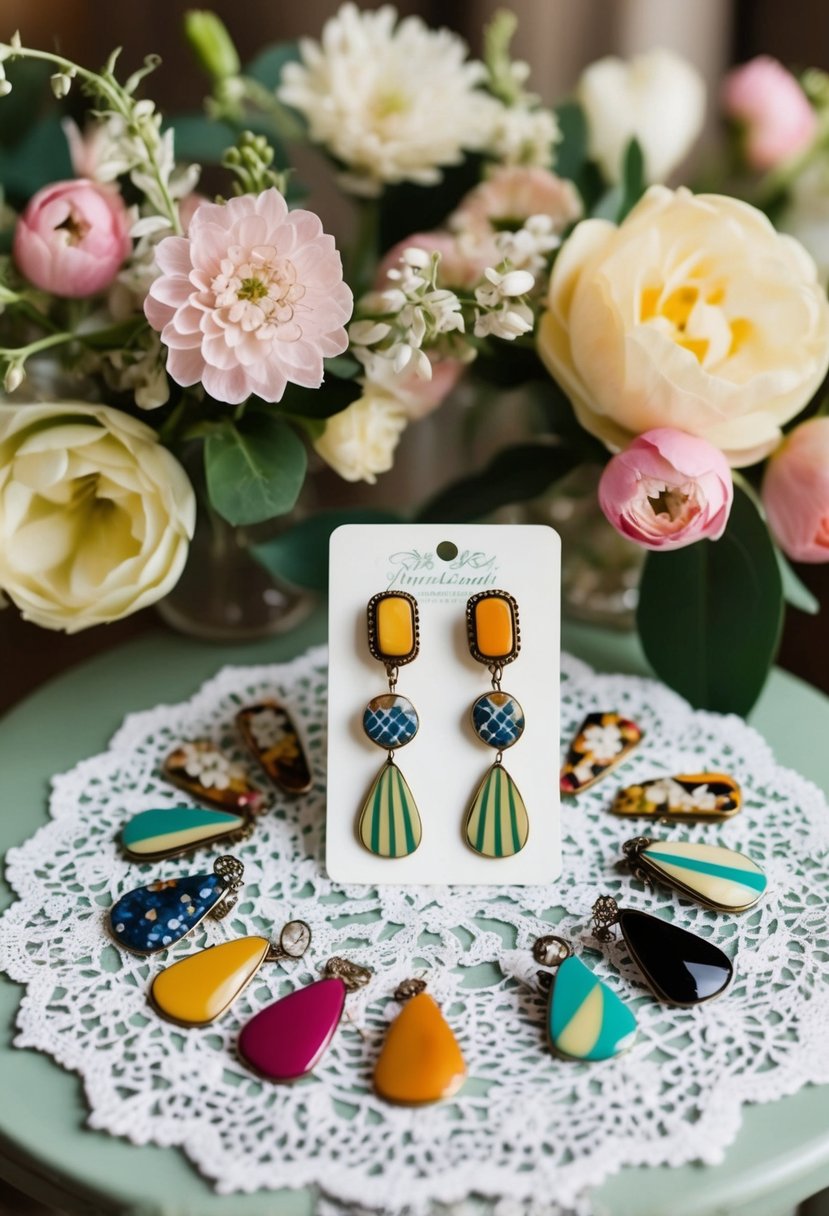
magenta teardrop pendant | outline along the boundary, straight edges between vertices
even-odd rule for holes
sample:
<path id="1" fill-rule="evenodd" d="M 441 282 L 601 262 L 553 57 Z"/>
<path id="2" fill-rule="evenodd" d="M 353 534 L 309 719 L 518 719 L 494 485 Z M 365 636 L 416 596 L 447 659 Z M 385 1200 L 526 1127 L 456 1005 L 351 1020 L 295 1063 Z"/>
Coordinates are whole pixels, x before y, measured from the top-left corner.
<path id="1" fill-rule="evenodd" d="M 238 1041 L 239 1052 L 244 1061 L 261 1075 L 271 1080 L 285 1082 L 297 1080 L 312 1071 L 325 1052 L 333 1037 L 342 1016 L 347 989 L 341 977 L 323 979 L 294 991 L 256 1014 L 243 1028 Z"/>
<path id="2" fill-rule="evenodd" d="M 333 1037 L 342 1015 L 346 995 L 369 983 L 372 974 L 371 970 L 347 959 L 335 956 L 327 960 L 323 970 L 325 977 L 278 1000 L 254 1016 L 244 1027 L 239 1037 L 238 1048 L 241 1059 L 261 1075 L 273 1081 L 288 1082 L 300 1079 L 312 1071 L 325 1052 Z"/>

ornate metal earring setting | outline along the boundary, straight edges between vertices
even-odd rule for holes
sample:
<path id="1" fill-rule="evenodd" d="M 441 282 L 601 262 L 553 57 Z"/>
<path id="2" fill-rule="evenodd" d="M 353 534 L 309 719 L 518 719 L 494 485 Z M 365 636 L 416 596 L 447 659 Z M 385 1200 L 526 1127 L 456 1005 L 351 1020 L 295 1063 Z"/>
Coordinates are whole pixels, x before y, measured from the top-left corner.
<path id="1" fill-rule="evenodd" d="M 472 723 L 479 740 L 496 750 L 495 760 L 478 789 L 466 816 L 464 830 L 466 842 L 476 852 L 486 857 L 501 858 L 517 854 L 526 843 L 529 832 L 529 820 L 523 799 L 514 781 L 502 764 L 503 752 L 520 740 L 525 725 L 524 712 L 517 698 L 501 689 L 503 668 L 518 657 L 521 643 L 517 601 L 504 590 L 491 590 L 474 595 L 468 600 L 466 614 L 469 651 L 474 659 L 488 668 L 492 677 L 492 691 L 478 697 L 472 707 Z"/>

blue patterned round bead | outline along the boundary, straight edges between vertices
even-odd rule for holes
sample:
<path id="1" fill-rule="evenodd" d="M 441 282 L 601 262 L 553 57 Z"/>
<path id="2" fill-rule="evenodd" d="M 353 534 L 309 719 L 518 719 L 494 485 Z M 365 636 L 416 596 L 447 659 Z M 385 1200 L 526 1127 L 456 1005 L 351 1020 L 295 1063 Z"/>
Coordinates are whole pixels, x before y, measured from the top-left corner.
<path id="1" fill-rule="evenodd" d="M 419 725 L 418 715 L 412 702 L 406 697 L 391 693 L 380 695 L 372 699 L 366 707 L 363 717 L 363 727 L 368 738 L 380 747 L 391 749 L 402 747 L 413 739 L 417 732 Z"/>
<path id="2" fill-rule="evenodd" d="M 494 691 L 483 695 L 476 700 L 472 708 L 472 722 L 477 735 L 484 743 L 499 750 L 509 748 L 521 737 L 525 725 L 524 712 L 519 702 L 509 693 Z"/>

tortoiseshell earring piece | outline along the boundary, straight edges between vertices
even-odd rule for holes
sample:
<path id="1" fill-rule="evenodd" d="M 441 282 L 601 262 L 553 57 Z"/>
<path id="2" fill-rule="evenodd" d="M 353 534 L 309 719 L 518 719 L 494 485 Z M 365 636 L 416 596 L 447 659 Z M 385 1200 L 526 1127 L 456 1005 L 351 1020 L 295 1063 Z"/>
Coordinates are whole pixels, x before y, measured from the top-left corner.
<path id="1" fill-rule="evenodd" d="M 419 724 L 418 714 L 412 702 L 396 691 L 399 667 L 413 661 L 419 653 L 419 627 L 417 602 L 413 596 L 399 591 L 386 591 L 373 596 L 367 607 L 368 644 L 371 655 L 385 665 L 388 681 L 388 692 L 373 697 L 365 708 L 362 721 L 364 732 L 373 743 L 387 751 L 387 759 L 373 783 L 359 815 L 357 830 L 360 841 L 369 852 L 385 858 L 401 858 L 413 852 L 421 842 L 422 826 L 418 810 L 410 789 L 395 760 L 395 751 L 415 738 Z"/>
<path id="2" fill-rule="evenodd" d="M 523 709 L 515 696 L 502 690 L 501 683 L 504 666 L 514 661 L 520 652 L 520 633 L 517 601 L 503 589 L 477 593 L 468 600 L 466 613 L 469 650 L 473 658 L 487 667 L 492 677 L 492 690 L 478 697 L 471 708 L 472 724 L 479 740 L 496 750 L 495 760 L 476 792 L 465 818 L 464 833 L 467 844 L 480 855 L 495 858 L 511 857 L 525 846 L 529 831 L 529 822 L 525 804 L 515 783 L 503 765 L 503 752 L 514 745 L 523 734 L 525 723 Z"/>

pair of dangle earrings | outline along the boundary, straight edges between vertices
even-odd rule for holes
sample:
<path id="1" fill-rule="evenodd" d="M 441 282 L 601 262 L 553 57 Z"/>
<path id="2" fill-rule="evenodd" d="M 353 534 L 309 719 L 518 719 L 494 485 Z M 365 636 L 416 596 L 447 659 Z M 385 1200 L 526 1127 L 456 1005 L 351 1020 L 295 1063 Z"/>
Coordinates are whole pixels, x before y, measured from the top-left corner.
<path id="1" fill-rule="evenodd" d="M 516 698 L 500 688 L 504 667 L 519 657 L 520 637 L 517 601 L 504 590 L 477 593 L 469 599 L 466 610 L 467 636 L 470 655 L 490 670 L 493 688 L 476 699 L 471 710 L 472 726 L 478 738 L 496 751 L 495 759 L 474 796 L 465 817 L 463 831 L 467 845 L 481 856 L 496 858 L 509 857 L 524 848 L 530 828 L 526 808 L 517 787 L 503 765 L 503 752 L 519 740 L 524 730 L 524 711 Z M 397 692 L 399 668 L 413 661 L 419 653 L 419 618 L 417 600 L 405 591 L 386 591 L 373 596 L 367 607 L 368 644 L 371 655 L 385 665 L 389 686 L 388 692 L 371 698 L 364 711 L 363 728 L 370 741 L 387 750 L 387 761 L 373 782 L 360 814 L 356 831 L 363 846 L 378 857 L 397 858 L 408 856 L 421 844 L 422 824 L 413 794 L 395 759 L 396 750 L 413 740 L 419 728 L 419 716 L 411 700 Z"/>

